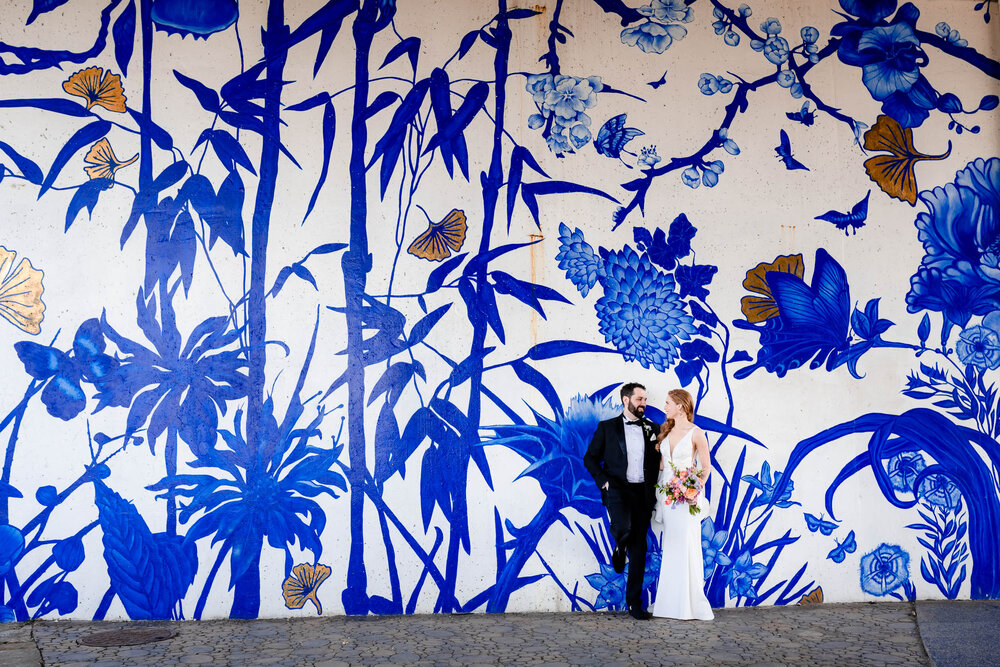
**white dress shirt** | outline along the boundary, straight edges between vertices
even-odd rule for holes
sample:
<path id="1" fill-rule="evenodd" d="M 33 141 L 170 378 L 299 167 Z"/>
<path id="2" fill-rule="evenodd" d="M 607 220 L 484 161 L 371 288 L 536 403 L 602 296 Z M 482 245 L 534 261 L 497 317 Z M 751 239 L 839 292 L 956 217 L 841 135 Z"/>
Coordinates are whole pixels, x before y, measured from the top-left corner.
<path id="1" fill-rule="evenodd" d="M 629 419 L 623 414 L 625 438 L 627 453 L 627 481 L 631 483 L 639 483 L 644 482 L 644 453 L 645 445 L 644 430 L 641 423 L 637 424 L 629 424 Z"/>

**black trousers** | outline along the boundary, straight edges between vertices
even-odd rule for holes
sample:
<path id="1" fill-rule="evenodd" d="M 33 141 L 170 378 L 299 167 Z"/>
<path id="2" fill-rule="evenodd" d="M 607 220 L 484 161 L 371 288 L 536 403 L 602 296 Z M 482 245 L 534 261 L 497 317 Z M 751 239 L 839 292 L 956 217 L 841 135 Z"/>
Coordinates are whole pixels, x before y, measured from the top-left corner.
<path id="1" fill-rule="evenodd" d="M 606 506 L 609 514 L 611 535 L 616 547 L 625 548 L 628 557 L 629 569 L 626 586 L 626 602 L 629 608 L 641 608 L 644 576 L 647 551 L 647 534 L 651 518 L 647 489 L 645 483 L 628 483 L 624 486 L 612 486 L 604 493 Z"/>

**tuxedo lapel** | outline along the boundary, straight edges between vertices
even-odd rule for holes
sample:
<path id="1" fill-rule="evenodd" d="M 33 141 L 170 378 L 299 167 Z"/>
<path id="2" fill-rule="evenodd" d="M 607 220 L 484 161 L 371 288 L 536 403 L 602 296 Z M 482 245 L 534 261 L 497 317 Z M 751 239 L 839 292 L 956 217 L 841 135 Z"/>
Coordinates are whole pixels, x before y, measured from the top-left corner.
<path id="1" fill-rule="evenodd" d="M 624 423 L 624 419 L 620 416 L 614 421 L 614 432 L 617 438 L 620 449 L 626 462 L 628 458 L 627 453 L 627 449 L 625 440 Z"/>

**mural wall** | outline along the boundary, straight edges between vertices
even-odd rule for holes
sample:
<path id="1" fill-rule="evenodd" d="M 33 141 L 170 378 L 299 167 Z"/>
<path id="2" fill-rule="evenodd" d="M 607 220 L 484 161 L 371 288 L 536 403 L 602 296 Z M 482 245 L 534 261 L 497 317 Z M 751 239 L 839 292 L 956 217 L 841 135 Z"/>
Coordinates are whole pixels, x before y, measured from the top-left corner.
<path id="1" fill-rule="evenodd" d="M 643 381 L 656 407 L 675 386 L 691 390 L 714 457 L 710 515 L 702 524 L 707 595 L 714 607 L 895 599 L 1000 597 L 1000 37 L 996 0 L 758 0 L 748 5 L 720 0 L 547 0 L 542 4 L 500 0 L 12 0 L 0 20 L 0 376 L 0 620 L 234 617 L 621 609 L 626 578 L 611 569 L 607 516 L 581 458 L 598 420 L 617 414 L 620 382 Z M 655 585 L 660 537 L 650 533 L 647 586 Z"/>

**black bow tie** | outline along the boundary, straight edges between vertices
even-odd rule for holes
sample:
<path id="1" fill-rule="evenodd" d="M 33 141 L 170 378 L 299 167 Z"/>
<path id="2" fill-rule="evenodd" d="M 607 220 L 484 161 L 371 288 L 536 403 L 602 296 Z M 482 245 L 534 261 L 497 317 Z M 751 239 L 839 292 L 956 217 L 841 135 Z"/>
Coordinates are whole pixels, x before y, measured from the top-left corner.
<path id="1" fill-rule="evenodd" d="M 634 421 L 630 421 L 626 419 L 626 424 L 629 425 L 641 425 L 642 423 L 642 419 L 639 419 Z"/>

